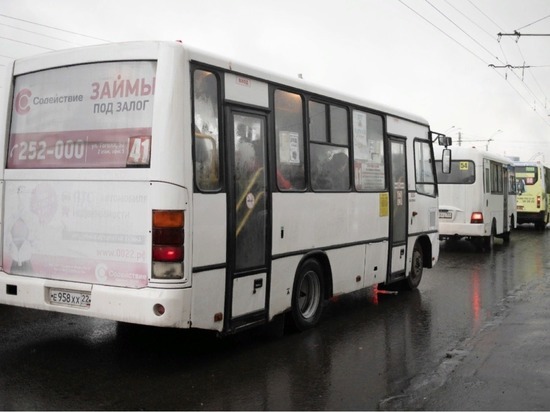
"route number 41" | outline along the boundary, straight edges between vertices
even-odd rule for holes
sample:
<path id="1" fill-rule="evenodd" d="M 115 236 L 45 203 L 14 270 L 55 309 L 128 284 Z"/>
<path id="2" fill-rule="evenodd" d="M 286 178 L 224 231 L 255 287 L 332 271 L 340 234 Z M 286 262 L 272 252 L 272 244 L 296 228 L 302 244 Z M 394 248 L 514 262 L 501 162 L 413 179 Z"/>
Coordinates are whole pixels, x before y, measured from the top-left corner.
<path id="1" fill-rule="evenodd" d="M 129 148 L 127 160 L 127 166 L 145 166 L 149 165 L 150 159 L 151 136 L 134 136 L 129 138 Z"/>

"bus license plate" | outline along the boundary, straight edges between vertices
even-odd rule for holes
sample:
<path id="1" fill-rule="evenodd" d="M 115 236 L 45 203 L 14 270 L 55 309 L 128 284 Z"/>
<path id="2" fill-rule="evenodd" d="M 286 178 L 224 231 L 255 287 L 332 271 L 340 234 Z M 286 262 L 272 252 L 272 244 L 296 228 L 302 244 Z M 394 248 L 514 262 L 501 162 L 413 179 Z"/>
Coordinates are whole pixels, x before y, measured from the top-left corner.
<path id="1" fill-rule="evenodd" d="M 439 214 L 439 218 L 442 219 L 452 219 L 452 212 L 450 211 L 440 211 Z"/>
<path id="2" fill-rule="evenodd" d="M 66 290 L 54 289 L 50 289 L 49 298 L 51 304 L 65 305 L 79 307 L 89 308 L 91 303 L 91 296 L 89 292 L 83 292 Z"/>

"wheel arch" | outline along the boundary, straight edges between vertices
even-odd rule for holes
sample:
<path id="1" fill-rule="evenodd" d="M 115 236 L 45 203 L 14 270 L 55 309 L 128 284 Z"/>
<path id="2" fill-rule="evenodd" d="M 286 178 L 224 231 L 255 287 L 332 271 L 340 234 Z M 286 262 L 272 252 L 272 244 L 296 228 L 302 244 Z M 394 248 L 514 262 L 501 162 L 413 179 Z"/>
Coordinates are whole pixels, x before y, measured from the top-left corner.
<path id="1" fill-rule="evenodd" d="M 323 280 L 324 286 L 323 297 L 325 300 L 330 299 L 333 295 L 333 281 L 332 270 L 329 259 L 325 251 L 321 250 L 314 250 L 305 254 L 301 259 L 296 269 L 295 278 L 297 277 L 302 267 L 307 260 L 312 259 L 316 260 L 321 266 L 323 270 Z"/>
<path id="2" fill-rule="evenodd" d="M 420 246 L 424 257 L 423 262 L 423 267 L 428 268 L 432 268 L 432 261 L 433 254 L 432 250 L 433 246 L 432 243 L 427 235 L 421 235 L 416 239 L 415 243 L 418 243 Z"/>

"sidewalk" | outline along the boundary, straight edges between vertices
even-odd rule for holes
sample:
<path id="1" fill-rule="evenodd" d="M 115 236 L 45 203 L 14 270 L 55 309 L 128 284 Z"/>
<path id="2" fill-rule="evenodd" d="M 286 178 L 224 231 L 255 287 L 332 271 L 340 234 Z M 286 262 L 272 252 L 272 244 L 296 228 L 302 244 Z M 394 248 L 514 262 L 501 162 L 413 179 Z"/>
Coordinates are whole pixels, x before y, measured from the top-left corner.
<path id="1" fill-rule="evenodd" d="M 530 284 L 509 296 L 502 304 L 493 321 L 489 322 L 474 338 L 464 343 L 464 347 L 450 352 L 433 375 L 415 379 L 404 395 L 385 400 L 380 405 L 380 409 L 427 410 L 550 410 L 550 274 Z"/>

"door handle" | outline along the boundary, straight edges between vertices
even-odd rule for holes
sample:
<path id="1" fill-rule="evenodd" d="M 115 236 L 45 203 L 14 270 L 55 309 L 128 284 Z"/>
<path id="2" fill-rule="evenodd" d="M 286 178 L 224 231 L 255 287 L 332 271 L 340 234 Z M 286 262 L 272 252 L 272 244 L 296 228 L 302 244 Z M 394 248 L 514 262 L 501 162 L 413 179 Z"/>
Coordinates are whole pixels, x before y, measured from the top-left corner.
<path id="1" fill-rule="evenodd" d="M 253 293 L 255 294 L 257 289 L 264 287 L 263 286 L 263 279 L 261 278 L 257 279 L 254 280 L 253 288 L 254 286 Z"/>

